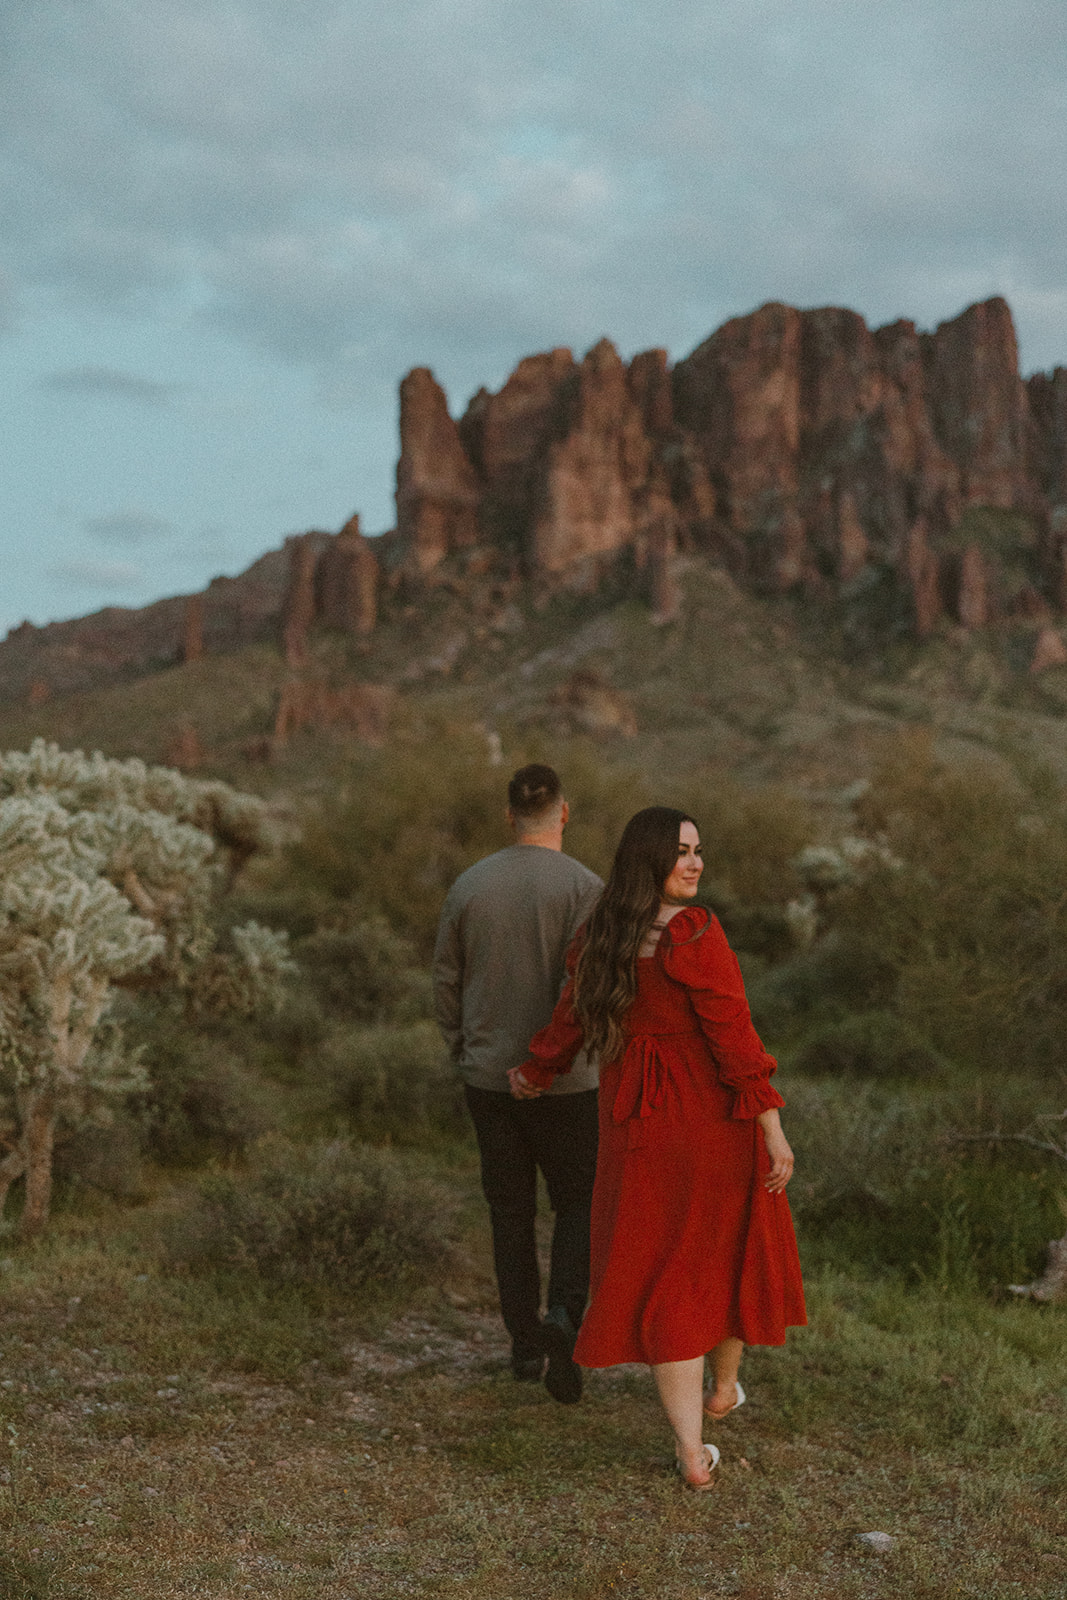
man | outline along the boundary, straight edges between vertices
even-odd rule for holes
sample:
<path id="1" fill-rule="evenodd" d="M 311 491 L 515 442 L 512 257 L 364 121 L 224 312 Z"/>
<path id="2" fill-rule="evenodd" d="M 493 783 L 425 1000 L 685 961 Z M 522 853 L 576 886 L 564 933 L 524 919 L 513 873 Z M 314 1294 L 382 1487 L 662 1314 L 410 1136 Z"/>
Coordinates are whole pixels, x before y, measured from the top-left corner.
<path id="1" fill-rule="evenodd" d="M 464 871 L 449 892 L 440 919 L 433 968 L 436 1017 L 462 1075 L 479 1145 L 482 1185 L 490 1210 L 495 1268 L 503 1320 L 512 1340 L 512 1371 L 519 1380 L 539 1381 L 543 1371 L 547 1389 L 562 1404 L 574 1403 L 581 1398 L 583 1378 L 571 1355 L 588 1296 L 590 1207 L 597 1146 L 597 1074 L 583 1056 L 538 1099 L 514 1099 L 506 1073 L 527 1058 L 530 1037 L 549 1021 L 564 978 L 566 949 L 604 887 L 599 877 L 561 851 L 569 811 L 557 773 L 547 765 L 533 764 L 517 771 L 508 786 L 508 817 L 515 843 Z M 546 1315 L 542 1322 L 535 1228 L 538 1167 L 543 1172 L 555 1216 Z"/>

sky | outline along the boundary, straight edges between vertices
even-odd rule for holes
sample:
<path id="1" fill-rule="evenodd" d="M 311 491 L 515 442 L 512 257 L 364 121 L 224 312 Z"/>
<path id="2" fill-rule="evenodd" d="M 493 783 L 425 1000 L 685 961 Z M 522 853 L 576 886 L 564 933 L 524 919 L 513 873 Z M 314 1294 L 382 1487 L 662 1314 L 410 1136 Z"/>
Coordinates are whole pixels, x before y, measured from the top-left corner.
<path id="1" fill-rule="evenodd" d="M 0 630 L 198 589 L 306 528 L 336 529 L 356 510 L 370 534 L 393 525 L 399 379 L 414 364 L 432 367 L 457 415 L 480 385 L 497 390 L 523 355 L 565 344 L 580 354 L 606 334 L 626 357 L 656 345 L 678 360 L 725 320 L 767 301 L 852 307 L 876 324 L 907 315 L 926 328 L 997 292 L 1013 306 L 1025 373 L 1067 362 L 1067 10 L 1059 0 L 580 0 L 31 0 L 0 0 Z"/>

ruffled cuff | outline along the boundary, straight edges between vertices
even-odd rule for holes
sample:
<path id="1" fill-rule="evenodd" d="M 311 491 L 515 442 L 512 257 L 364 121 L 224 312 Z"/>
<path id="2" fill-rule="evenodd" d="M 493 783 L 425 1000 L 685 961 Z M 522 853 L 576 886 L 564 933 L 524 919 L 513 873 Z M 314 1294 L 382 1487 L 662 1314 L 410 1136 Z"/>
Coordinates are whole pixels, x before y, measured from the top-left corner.
<path id="1" fill-rule="evenodd" d="M 764 1111 L 782 1107 L 785 1103 L 783 1098 L 767 1079 L 762 1079 L 752 1085 L 735 1091 L 734 1105 L 731 1115 L 734 1120 L 746 1120 L 755 1118 Z"/>
<path id="2" fill-rule="evenodd" d="M 519 1069 L 527 1083 L 534 1087 L 546 1090 L 551 1088 L 557 1074 L 549 1067 L 534 1057 L 530 1057 L 520 1065 Z"/>

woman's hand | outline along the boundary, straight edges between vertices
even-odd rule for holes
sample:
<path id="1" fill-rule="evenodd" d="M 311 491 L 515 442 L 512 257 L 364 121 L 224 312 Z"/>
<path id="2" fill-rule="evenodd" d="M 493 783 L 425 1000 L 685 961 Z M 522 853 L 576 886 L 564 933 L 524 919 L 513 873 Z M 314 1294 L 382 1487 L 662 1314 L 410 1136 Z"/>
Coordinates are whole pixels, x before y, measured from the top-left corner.
<path id="1" fill-rule="evenodd" d="M 772 1168 L 764 1180 L 764 1187 L 772 1194 L 784 1192 L 793 1172 L 794 1164 L 793 1152 L 782 1130 L 778 1109 L 774 1108 L 760 1114 L 759 1119 Z"/>
<path id="2" fill-rule="evenodd" d="M 529 1099 L 536 1098 L 545 1093 L 544 1089 L 528 1082 L 523 1075 L 520 1067 L 516 1067 L 509 1070 L 507 1075 L 509 1080 L 512 1095 L 519 1099 Z"/>

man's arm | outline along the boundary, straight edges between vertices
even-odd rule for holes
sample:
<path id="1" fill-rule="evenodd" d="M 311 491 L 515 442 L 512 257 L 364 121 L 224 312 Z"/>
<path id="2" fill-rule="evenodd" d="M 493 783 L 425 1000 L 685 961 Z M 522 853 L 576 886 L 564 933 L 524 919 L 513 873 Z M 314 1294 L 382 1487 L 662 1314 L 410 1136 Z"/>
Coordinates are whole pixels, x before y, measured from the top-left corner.
<path id="1" fill-rule="evenodd" d="M 450 900 L 446 900 L 439 924 L 432 965 L 433 996 L 435 1016 L 452 1059 L 458 1060 L 462 1046 L 463 953 L 459 927 L 459 918 Z"/>

